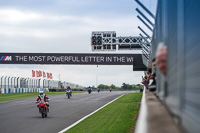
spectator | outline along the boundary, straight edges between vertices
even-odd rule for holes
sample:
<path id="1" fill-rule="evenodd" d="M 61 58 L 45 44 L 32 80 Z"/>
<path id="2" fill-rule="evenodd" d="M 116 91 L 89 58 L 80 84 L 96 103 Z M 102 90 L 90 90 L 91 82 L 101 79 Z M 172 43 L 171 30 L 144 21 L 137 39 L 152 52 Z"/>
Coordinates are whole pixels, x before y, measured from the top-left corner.
<path id="1" fill-rule="evenodd" d="M 155 56 L 152 60 L 152 64 L 153 70 L 152 68 L 153 71 L 151 75 L 151 79 L 155 79 L 156 75 L 156 59 Z"/>
<path id="2" fill-rule="evenodd" d="M 159 42 L 156 53 L 156 58 L 159 71 L 160 69 L 161 74 L 165 75 L 166 77 L 167 71 L 167 49 L 166 45 L 162 42 L 160 44 Z"/>
<path id="3" fill-rule="evenodd" d="M 149 80 L 152 74 L 152 67 L 150 65 L 147 69 L 147 74 L 146 75 L 148 80 Z"/>
<path id="4" fill-rule="evenodd" d="M 150 91 L 155 91 L 156 89 L 156 58 L 153 58 L 152 61 L 153 73 L 151 75 L 150 79 L 149 86 L 148 86 Z"/>
<path id="5" fill-rule="evenodd" d="M 156 70 L 156 60 L 155 56 L 152 60 L 152 66 L 155 73 Z"/>
<path id="6" fill-rule="evenodd" d="M 148 66 L 147 71 L 145 78 L 142 77 L 142 84 L 144 84 L 144 86 L 145 86 L 147 90 L 154 91 L 156 90 L 156 86 L 155 81 L 156 83 L 155 79 L 155 75 L 154 77 L 155 73 L 153 76 L 152 71 L 152 66 Z M 154 58 L 152 62 L 153 64 L 152 63 L 154 70 L 156 66 L 155 59 Z"/>
<path id="7" fill-rule="evenodd" d="M 147 77 L 146 82 L 148 86 L 150 80 L 152 71 L 152 67 L 150 66 L 148 66 L 146 76 Z M 148 90 L 148 87 L 147 88 Z"/>
<path id="8" fill-rule="evenodd" d="M 147 89 L 148 89 L 147 78 L 147 76 L 143 77 L 142 75 L 142 82 L 141 82 L 146 88 Z"/>
<path id="9" fill-rule="evenodd" d="M 153 72 L 151 76 L 151 79 L 155 79 L 156 75 L 156 60 L 155 56 L 152 60 Z"/>

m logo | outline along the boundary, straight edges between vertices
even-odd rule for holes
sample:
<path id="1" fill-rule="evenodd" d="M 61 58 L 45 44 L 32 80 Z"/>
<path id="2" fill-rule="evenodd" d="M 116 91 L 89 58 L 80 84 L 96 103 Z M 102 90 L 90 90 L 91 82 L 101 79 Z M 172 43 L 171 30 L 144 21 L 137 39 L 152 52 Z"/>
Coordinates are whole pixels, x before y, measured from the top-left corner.
<path id="1" fill-rule="evenodd" d="M 12 61 L 12 56 L 1 56 L 0 59 L 0 61 Z"/>

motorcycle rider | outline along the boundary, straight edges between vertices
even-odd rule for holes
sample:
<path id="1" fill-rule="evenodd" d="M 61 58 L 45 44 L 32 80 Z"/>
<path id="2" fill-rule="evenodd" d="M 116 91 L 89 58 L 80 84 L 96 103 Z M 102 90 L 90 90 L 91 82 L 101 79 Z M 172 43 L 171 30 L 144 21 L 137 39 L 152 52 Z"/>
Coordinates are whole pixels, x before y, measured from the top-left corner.
<path id="1" fill-rule="evenodd" d="M 48 101 L 49 103 L 49 99 L 47 95 L 42 92 L 44 91 L 39 91 L 39 95 L 36 100 L 36 104 L 37 103 L 43 99 L 46 103 L 48 110 L 48 112 L 50 112 L 49 109 L 49 105 Z M 38 108 L 38 105 L 37 106 Z"/>
<path id="2" fill-rule="evenodd" d="M 67 91 L 70 91 L 70 95 L 72 98 L 72 91 L 70 87 L 71 86 L 68 86 L 66 92 L 67 94 Z"/>
<path id="3" fill-rule="evenodd" d="M 90 94 L 92 90 L 92 89 L 89 85 L 88 90 L 89 95 Z"/>

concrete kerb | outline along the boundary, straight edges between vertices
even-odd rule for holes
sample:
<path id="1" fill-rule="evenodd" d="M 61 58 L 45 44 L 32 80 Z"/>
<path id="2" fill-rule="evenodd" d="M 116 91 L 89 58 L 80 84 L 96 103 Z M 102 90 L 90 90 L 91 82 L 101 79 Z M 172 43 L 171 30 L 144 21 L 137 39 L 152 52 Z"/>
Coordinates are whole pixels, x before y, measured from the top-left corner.
<path id="1" fill-rule="evenodd" d="M 147 114 L 148 116 L 147 112 L 148 114 L 147 110 L 146 97 L 146 92 L 144 88 L 143 90 L 143 94 L 140 106 L 139 116 L 137 121 L 136 126 L 135 133 L 147 133 Z"/>

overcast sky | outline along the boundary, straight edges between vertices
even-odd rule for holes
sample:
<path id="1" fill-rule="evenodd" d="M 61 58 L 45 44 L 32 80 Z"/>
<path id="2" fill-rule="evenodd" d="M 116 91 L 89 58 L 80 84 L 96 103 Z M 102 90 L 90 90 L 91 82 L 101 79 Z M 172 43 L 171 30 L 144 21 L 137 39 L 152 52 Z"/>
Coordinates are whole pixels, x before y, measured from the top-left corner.
<path id="1" fill-rule="evenodd" d="M 16 52 L 61 53 L 92 53 L 90 43 L 91 31 L 116 31 L 117 36 L 138 36 L 140 32 L 137 26 L 141 26 L 147 33 L 151 35 L 151 33 L 137 18 L 137 13 L 134 8 L 140 8 L 134 0 L 56 0 L 0 0 L 0 52 Z M 133 66 L 106 66 L 66 65 L 0 65 L 0 76 L 17 76 L 31 78 L 31 70 L 39 70 L 52 73 L 55 80 L 59 80 L 59 73 L 61 81 L 66 81 L 86 86 L 90 86 L 98 84 L 105 84 L 109 85 L 113 84 L 119 86 L 123 83 L 134 84 L 140 83 L 143 72 L 133 72 Z M 155 15 L 157 0 L 141 0 Z M 142 51 L 135 51 L 127 51 L 105 52 L 103 53 L 139 53 Z"/>

